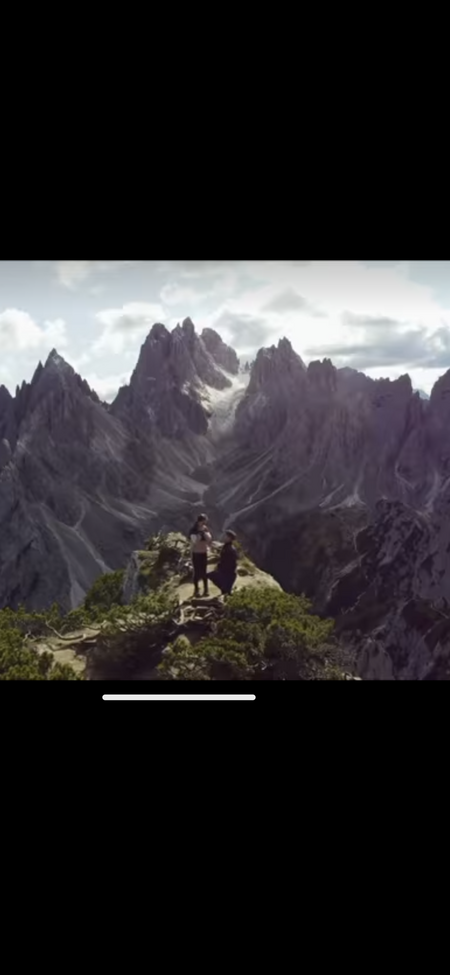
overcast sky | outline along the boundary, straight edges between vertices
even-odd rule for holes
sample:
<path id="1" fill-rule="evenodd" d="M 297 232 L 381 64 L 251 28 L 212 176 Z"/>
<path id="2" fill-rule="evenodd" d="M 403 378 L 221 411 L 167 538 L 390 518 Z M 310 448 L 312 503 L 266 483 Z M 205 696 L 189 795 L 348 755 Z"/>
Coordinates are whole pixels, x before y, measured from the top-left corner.
<path id="1" fill-rule="evenodd" d="M 370 261 L 284 261 L 155 261 L 1 261 L 0 266 L 0 379 L 12 392 L 23 379 L 30 380 L 39 359 L 44 360 L 54 346 L 67 359 L 102 397 L 111 400 L 121 384 L 128 380 L 146 335 L 156 320 L 170 328 L 189 315 L 200 332 L 204 326 L 215 327 L 225 341 L 232 345 L 243 359 L 253 357 L 257 349 L 286 335 L 305 362 L 328 355 L 337 366 L 350 365 L 372 376 L 395 378 L 408 371 L 415 387 L 429 392 L 436 378 L 450 367 L 450 261 L 422 262 Z"/>

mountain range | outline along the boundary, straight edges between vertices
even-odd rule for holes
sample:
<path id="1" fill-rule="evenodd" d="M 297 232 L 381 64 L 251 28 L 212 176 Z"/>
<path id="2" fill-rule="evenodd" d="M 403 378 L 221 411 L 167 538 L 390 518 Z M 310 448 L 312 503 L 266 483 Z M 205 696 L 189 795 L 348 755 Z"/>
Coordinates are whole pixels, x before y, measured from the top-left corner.
<path id="1" fill-rule="evenodd" d="M 335 617 L 337 630 L 354 646 L 360 675 L 372 679 L 445 679 L 450 648 L 450 370 L 437 381 L 428 400 L 414 390 L 407 374 L 394 381 L 374 380 L 352 369 L 336 369 L 329 359 L 305 365 L 287 339 L 259 351 L 249 371 L 241 370 L 237 354 L 210 328 L 198 335 L 190 318 L 171 331 L 155 323 L 143 345 L 134 372 L 111 405 L 103 404 L 95 392 L 54 349 L 43 366 L 40 362 L 31 381 L 18 388 L 14 397 L 0 386 L 0 606 L 44 608 L 56 600 L 64 610 L 77 606 L 99 574 L 119 568 L 155 531 L 187 530 L 196 512 L 207 509 L 214 533 L 232 525 L 253 559 L 288 591 L 308 594 L 318 612 Z"/>

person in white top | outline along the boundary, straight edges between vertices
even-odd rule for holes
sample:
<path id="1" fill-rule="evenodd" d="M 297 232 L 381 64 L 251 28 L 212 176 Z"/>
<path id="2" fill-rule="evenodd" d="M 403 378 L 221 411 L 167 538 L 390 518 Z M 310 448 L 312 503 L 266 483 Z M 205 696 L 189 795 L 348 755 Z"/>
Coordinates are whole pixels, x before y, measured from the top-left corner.
<path id="1" fill-rule="evenodd" d="M 191 549 L 192 558 L 194 573 L 194 597 L 199 598 L 199 583 L 203 581 L 203 595 L 208 597 L 207 560 L 207 554 L 212 542 L 212 536 L 209 530 L 206 515 L 203 514 L 198 517 L 196 522 L 190 531 Z"/>

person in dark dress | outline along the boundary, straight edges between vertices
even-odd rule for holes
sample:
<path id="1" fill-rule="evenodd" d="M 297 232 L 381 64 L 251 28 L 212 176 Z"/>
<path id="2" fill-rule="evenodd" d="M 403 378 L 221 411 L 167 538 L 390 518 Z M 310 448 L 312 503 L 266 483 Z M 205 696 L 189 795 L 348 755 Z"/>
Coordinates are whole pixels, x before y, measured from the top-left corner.
<path id="1" fill-rule="evenodd" d="M 222 595 L 230 595 L 237 576 L 237 565 L 238 553 L 234 543 L 236 536 L 234 532 L 230 530 L 225 533 L 225 542 L 222 547 L 217 568 L 212 572 L 208 574 L 208 579 L 221 590 Z"/>

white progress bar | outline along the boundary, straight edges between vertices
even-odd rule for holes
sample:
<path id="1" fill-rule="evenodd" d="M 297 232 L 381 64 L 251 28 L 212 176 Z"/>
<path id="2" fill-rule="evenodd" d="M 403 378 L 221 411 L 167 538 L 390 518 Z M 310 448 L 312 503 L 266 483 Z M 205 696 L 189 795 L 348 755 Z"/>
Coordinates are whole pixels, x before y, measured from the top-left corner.
<path id="1" fill-rule="evenodd" d="M 240 700 L 253 701 L 257 698 L 255 694 L 222 694 L 217 694 L 103 694 L 102 697 L 104 701 L 132 701 L 136 700 L 155 701 L 168 700 L 175 701 L 184 700 L 182 701 L 193 700 L 197 701 L 206 700 L 222 700 L 227 701 L 232 700 L 236 701 Z"/>

